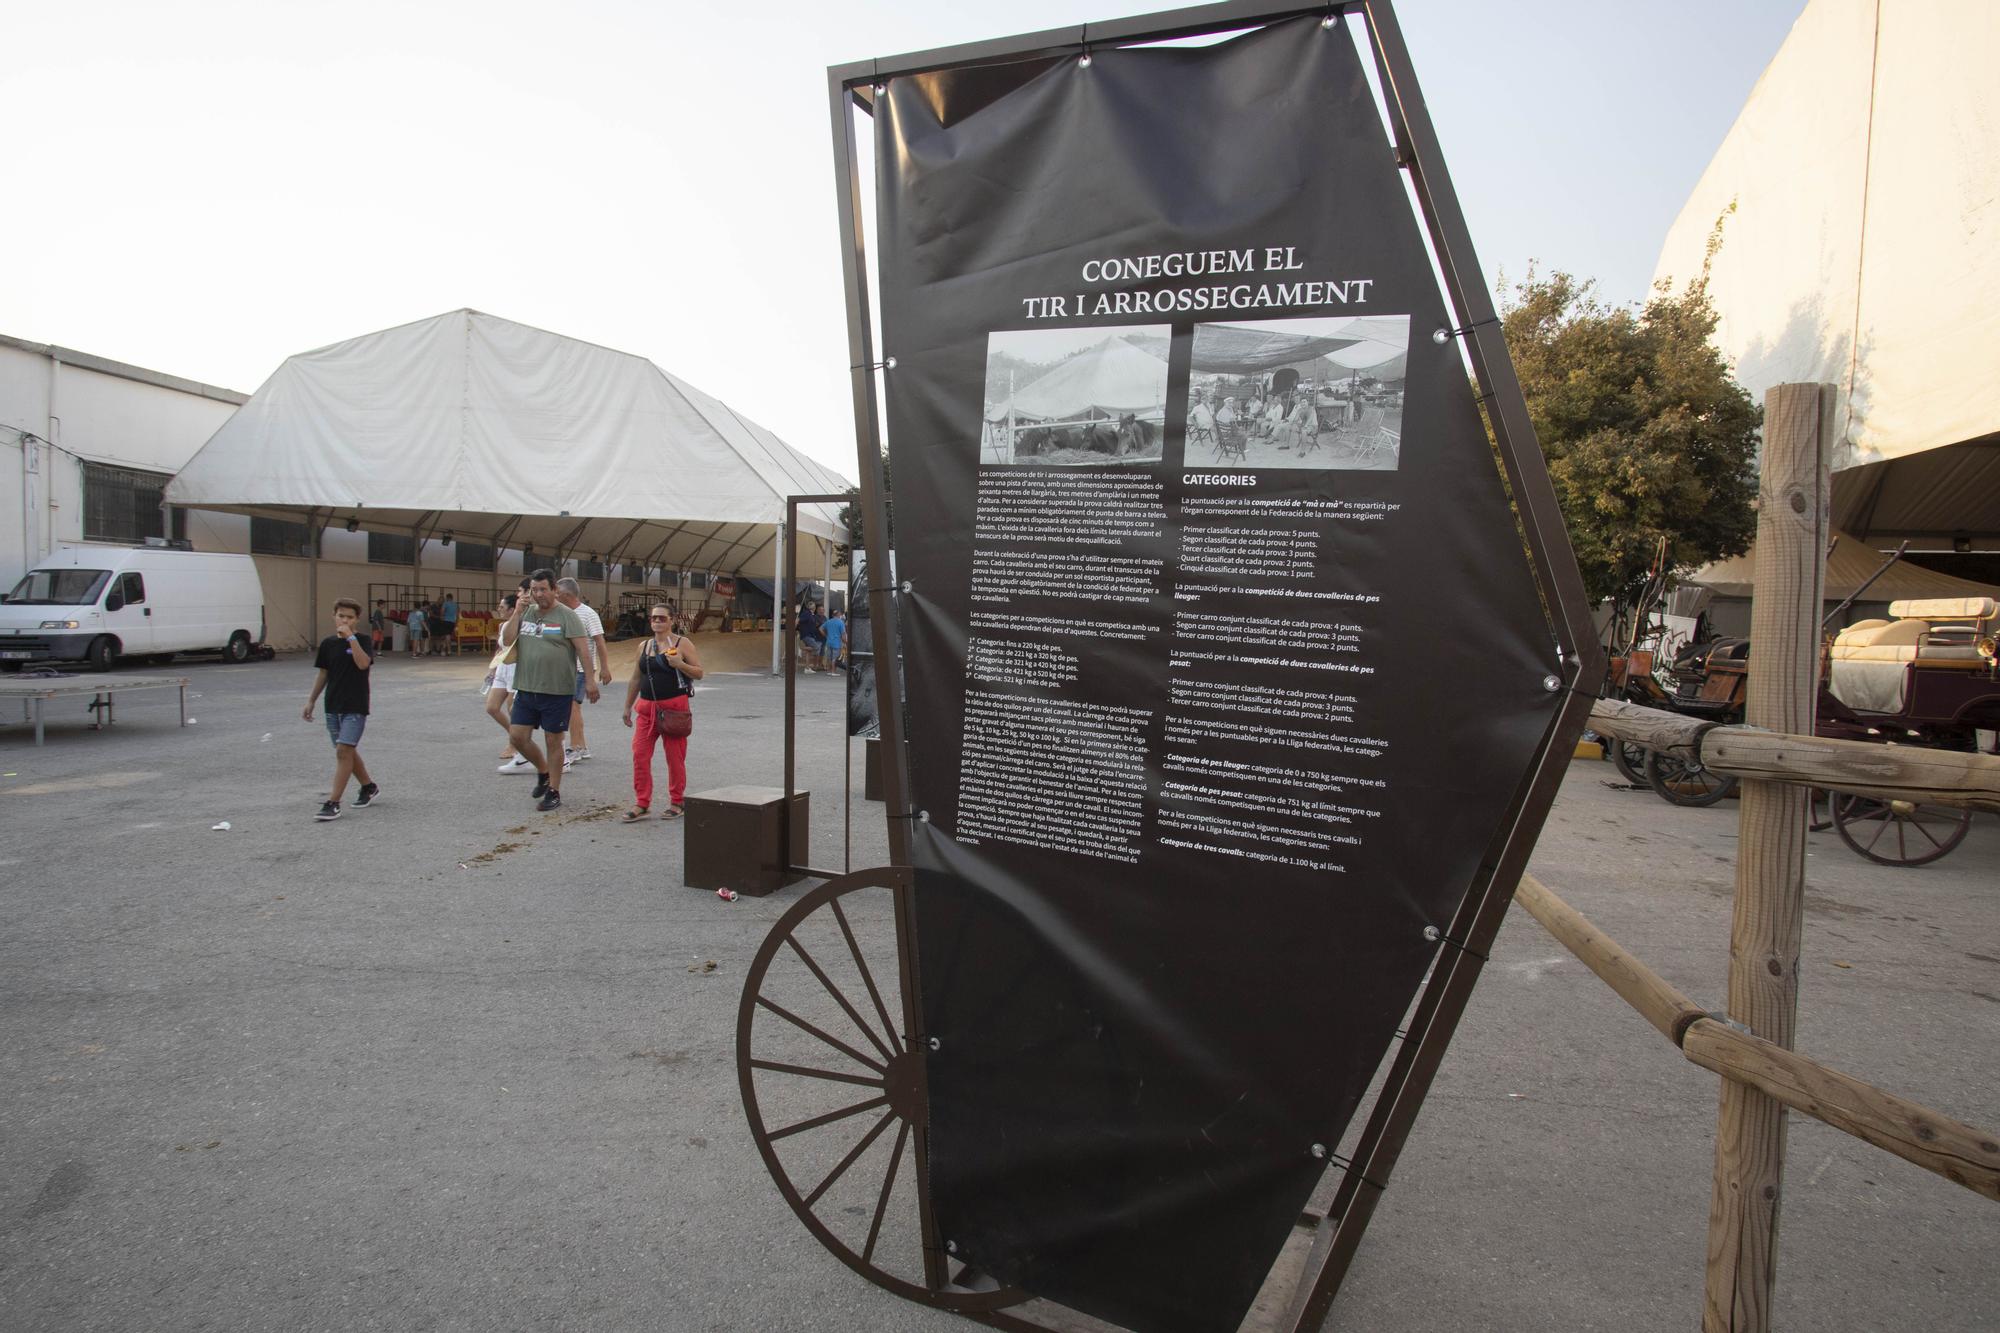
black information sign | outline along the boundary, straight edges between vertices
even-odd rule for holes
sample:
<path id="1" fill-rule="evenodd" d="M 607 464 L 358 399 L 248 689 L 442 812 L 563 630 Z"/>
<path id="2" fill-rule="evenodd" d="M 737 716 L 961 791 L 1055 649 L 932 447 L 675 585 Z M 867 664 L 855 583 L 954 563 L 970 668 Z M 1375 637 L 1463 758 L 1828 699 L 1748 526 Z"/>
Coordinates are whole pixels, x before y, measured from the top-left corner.
<path id="1" fill-rule="evenodd" d="M 1347 27 L 1314 16 L 1197 49 L 1151 47 L 890 79 L 876 97 L 880 286 L 901 599 L 923 1011 L 929 1038 L 930 1183 L 939 1233 L 961 1258 L 1004 1281 L 1141 1330 L 1232 1330 L 1244 1313 L 1381 1062 L 1557 711 L 1557 652 L 1455 342 L 1408 198 Z"/>

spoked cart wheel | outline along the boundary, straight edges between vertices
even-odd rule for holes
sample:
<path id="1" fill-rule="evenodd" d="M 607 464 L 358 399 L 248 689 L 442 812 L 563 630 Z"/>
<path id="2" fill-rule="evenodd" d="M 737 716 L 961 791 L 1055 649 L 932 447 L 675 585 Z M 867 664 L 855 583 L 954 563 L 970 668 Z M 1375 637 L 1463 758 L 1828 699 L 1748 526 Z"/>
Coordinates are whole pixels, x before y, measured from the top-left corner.
<path id="1" fill-rule="evenodd" d="M 740 1090 L 755 1143 L 782 1196 L 811 1233 L 842 1262 L 869 1280 L 907 1299 L 960 1312 L 996 1310 L 1028 1300 L 1028 1293 L 948 1269 L 953 1266 L 937 1241 L 928 1201 L 925 1047 L 917 1022 L 910 909 L 914 875 L 906 868 L 881 868 L 835 878 L 806 894 L 773 927 L 752 961 L 739 1007 L 737 1061 Z"/>
<path id="2" fill-rule="evenodd" d="M 1837 797 L 1826 789 L 1814 787 L 1809 789 L 1809 817 L 1808 828 L 1810 832 L 1822 832 L 1834 826 L 1832 803 Z"/>
<path id="3" fill-rule="evenodd" d="M 1618 772 L 1633 786 L 1643 787 L 1649 785 L 1645 773 L 1645 761 L 1650 752 L 1643 746 L 1633 742 L 1612 738 L 1610 742 L 1610 756 Z"/>
<path id="4" fill-rule="evenodd" d="M 1694 807 L 1710 806 L 1722 800 L 1737 787 L 1738 779 L 1721 775 L 1698 764 L 1691 764 L 1668 752 L 1654 751 L 1648 753 L 1644 762 L 1646 779 L 1656 793 L 1672 804 Z"/>
<path id="5" fill-rule="evenodd" d="M 1859 854 L 1879 864 L 1904 867 L 1923 865 L 1938 860 L 1959 845 L 1969 831 L 1972 810 L 1894 800 L 1886 801 L 1855 795 L 1833 794 L 1832 820 L 1839 837 Z"/>

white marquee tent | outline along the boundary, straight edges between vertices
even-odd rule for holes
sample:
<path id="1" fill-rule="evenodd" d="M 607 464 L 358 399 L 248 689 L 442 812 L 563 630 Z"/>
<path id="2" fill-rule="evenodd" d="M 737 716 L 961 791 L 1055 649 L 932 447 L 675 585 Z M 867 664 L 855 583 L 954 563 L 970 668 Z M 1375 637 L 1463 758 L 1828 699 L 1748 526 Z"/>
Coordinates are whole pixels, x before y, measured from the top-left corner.
<path id="1" fill-rule="evenodd" d="M 986 417 L 990 422 L 1002 422 L 1010 417 L 1026 420 L 1060 420 L 1080 418 L 1093 412 L 1103 417 L 1131 413 L 1143 415 L 1164 412 L 1168 369 L 1164 359 L 1116 336 L 1062 363 L 987 410 Z"/>
<path id="2" fill-rule="evenodd" d="M 767 574 L 780 569 L 786 495 L 844 493 L 852 483 L 796 451 L 773 434 L 643 358 L 465 309 L 291 356 L 191 459 L 166 489 L 170 504 L 415 534 L 419 542 L 449 536 L 500 547 L 529 546 L 558 560 L 579 555 L 669 568 Z M 836 506 L 801 506 L 798 565 L 802 577 L 830 573 L 832 548 L 844 540 Z"/>
<path id="3" fill-rule="evenodd" d="M 1720 319 L 1716 338 L 1755 397 L 1781 382 L 1827 382 L 1839 389 L 1833 508 L 1836 526 L 1875 544 L 1907 535 L 1932 548 L 1952 539 L 2000 550 L 2000 281 L 2000 5 L 1991 0 L 1811 0 L 1760 80 L 1666 238 L 1654 276 L 1680 285 L 1699 274 L 1711 229 L 1724 219 L 1709 285 Z"/>

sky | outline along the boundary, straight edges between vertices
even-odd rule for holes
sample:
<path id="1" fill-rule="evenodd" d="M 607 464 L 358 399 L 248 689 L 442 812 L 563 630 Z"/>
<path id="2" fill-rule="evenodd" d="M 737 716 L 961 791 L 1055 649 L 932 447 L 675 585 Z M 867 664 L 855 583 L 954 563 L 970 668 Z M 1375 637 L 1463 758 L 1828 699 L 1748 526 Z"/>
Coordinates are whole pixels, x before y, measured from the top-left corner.
<path id="1" fill-rule="evenodd" d="M 827 65 L 1156 10 L 1144 0 L 1020 0 L 996 9 L 904 0 L 720 5 L 654 1 L 354 0 L 339 6 L 156 0 L 0 1 L 0 49 L 8 50 L 8 186 L 0 220 L 0 333 L 68 347 L 249 393 L 289 355 L 465 306 L 651 358 L 850 478 L 856 474 L 825 77 Z M 1489 285 L 1539 265 L 1594 278 L 1608 301 L 1643 300 L 1664 234 L 1805 0 L 1518 0 L 1402 0 L 1397 12 Z"/>

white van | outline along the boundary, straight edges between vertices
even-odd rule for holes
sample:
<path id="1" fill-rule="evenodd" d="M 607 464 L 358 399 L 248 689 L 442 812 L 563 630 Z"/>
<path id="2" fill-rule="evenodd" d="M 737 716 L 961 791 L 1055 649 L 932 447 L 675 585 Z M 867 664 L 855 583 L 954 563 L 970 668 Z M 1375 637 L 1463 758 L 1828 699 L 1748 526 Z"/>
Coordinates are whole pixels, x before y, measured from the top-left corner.
<path id="1" fill-rule="evenodd" d="M 249 555 L 212 553 L 152 545 L 136 548 L 86 546 L 61 548 L 28 572 L 0 602 L 0 666 L 10 669 L 38 661 L 85 661 L 95 670 L 107 670 L 121 657 L 169 656 L 182 652 L 218 652 L 233 663 L 250 659 L 264 639 L 263 593 L 254 562 Z"/>

